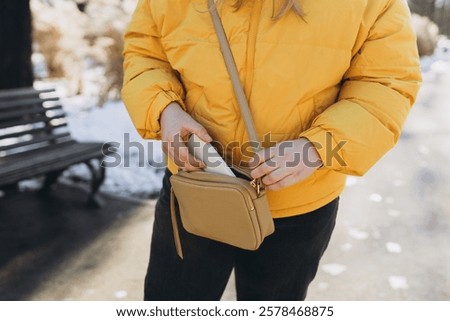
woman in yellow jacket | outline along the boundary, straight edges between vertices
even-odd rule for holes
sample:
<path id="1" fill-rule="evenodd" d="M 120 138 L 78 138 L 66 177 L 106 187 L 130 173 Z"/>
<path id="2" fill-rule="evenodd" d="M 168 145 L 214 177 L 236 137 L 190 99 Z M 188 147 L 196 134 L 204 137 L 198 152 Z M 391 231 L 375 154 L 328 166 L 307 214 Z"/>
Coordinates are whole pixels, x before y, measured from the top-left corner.
<path id="1" fill-rule="evenodd" d="M 219 300 L 233 268 L 235 269 L 237 296 L 239 300 L 301 300 L 306 297 L 307 287 L 315 276 L 320 259 L 329 241 L 335 222 L 339 195 L 345 187 L 345 175 L 362 175 L 398 141 L 402 126 L 415 99 L 421 79 L 415 36 L 411 30 L 409 11 L 405 0 L 359 0 L 349 1 L 293 0 L 221 0 L 216 4 L 233 53 L 260 140 L 270 153 L 262 153 L 253 160 L 252 177 L 262 177 L 267 187 L 267 194 L 276 229 L 256 252 L 242 250 L 180 231 L 186 259 L 178 259 L 172 237 L 169 209 L 170 183 L 168 177 L 178 169 L 195 170 L 205 165 L 188 154 L 186 146 L 174 143 L 176 137 L 195 133 L 206 142 L 213 140 L 225 147 L 226 156 L 235 163 L 245 158 L 241 149 L 235 147 L 237 142 L 242 146 L 248 139 L 207 6 L 207 0 L 140 0 L 125 35 L 123 100 L 140 135 L 147 139 L 162 139 L 165 153 L 168 157 L 168 168 L 156 208 L 149 265 L 145 282 L 145 300 Z M 296 154 L 302 155 L 299 162 L 291 162 Z"/>

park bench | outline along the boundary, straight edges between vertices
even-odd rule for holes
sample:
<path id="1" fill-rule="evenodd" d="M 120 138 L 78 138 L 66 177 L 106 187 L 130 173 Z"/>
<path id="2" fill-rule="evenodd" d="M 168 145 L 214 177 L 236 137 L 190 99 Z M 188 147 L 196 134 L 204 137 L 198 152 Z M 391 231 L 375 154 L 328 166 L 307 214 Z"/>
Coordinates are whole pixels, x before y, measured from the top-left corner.
<path id="1" fill-rule="evenodd" d="M 33 88 L 0 90 L 0 190 L 8 191 L 12 189 L 17 189 L 18 182 L 27 179 L 41 176 L 45 177 L 40 192 L 44 195 L 48 195 L 52 187 L 64 170 L 72 165 L 84 163 L 89 168 L 92 178 L 90 186 L 90 191 L 87 203 L 93 206 L 101 206 L 101 199 L 96 194 L 105 177 L 105 168 L 100 165 L 103 157 L 109 153 L 109 145 L 98 142 L 78 142 L 71 137 L 68 127 L 66 116 L 59 99 L 54 89 L 37 90 Z"/>

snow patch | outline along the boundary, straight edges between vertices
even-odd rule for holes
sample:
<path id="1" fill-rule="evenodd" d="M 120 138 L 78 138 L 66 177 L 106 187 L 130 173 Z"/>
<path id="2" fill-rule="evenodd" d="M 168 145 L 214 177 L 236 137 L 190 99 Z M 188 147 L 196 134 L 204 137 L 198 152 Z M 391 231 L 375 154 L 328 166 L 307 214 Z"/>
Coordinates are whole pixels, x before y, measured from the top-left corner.
<path id="1" fill-rule="evenodd" d="M 374 193 L 372 194 L 371 194 L 369 198 L 371 201 L 379 203 L 380 202 L 384 199 L 383 198 L 380 194 Z"/>
<path id="2" fill-rule="evenodd" d="M 353 238 L 359 240 L 364 240 L 368 238 L 369 236 L 369 234 L 368 233 L 355 228 L 353 228 L 349 230 L 349 235 Z"/>
<path id="3" fill-rule="evenodd" d="M 406 278 L 402 276 L 390 276 L 388 280 L 389 282 L 390 287 L 395 290 L 408 289 L 409 289 L 408 283 Z"/>
<path id="4" fill-rule="evenodd" d="M 341 274 L 347 270 L 347 267 L 341 264 L 333 263 L 329 264 L 326 264 L 322 266 L 322 270 L 327 273 L 333 276 L 336 276 Z"/>
<path id="5" fill-rule="evenodd" d="M 40 179 L 28 179 L 19 182 L 19 190 L 22 191 L 34 191 L 39 190 L 42 186 L 40 181 L 38 180 Z"/>
<path id="6" fill-rule="evenodd" d="M 388 242 L 384 245 L 386 245 L 386 249 L 391 253 L 400 253 L 402 252 L 402 248 L 400 244 L 393 242 Z"/>
<path id="7" fill-rule="evenodd" d="M 116 298 L 121 299 L 127 297 L 128 295 L 127 291 L 121 290 L 114 292 L 115 299 Z"/>

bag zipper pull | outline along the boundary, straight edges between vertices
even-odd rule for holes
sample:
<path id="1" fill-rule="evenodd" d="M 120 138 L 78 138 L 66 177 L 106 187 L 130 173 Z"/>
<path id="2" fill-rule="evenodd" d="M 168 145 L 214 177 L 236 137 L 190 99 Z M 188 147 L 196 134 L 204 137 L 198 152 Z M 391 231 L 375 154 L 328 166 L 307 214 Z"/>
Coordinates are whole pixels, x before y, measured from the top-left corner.
<path id="1" fill-rule="evenodd" d="M 263 188 L 262 183 L 260 178 L 256 179 L 253 179 L 250 183 L 252 187 L 256 190 L 258 196 L 260 196 L 261 192 L 262 189 L 263 191 Z"/>

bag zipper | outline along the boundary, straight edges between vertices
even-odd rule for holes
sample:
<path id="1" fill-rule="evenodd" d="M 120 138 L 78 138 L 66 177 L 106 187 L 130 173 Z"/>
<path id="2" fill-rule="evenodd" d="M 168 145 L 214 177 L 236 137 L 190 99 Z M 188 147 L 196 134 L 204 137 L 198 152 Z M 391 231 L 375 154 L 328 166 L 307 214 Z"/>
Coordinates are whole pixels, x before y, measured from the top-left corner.
<path id="1" fill-rule="evenodd" d="M 237 166 L 239 165 L 234 165 L 233 164 L 232 169 L 241 174 L 247 177 L 250 182 L 250 185 L 254 188 L 256 192 L 258 197 L 262 194 L 261 193 L 264 189 L 264 185 L 261 180 L 262 179 L 253 179 L 250 174 L 251 170 L 247 167 Z"/>
<path id="2" fill-rule="evenodd" d="M 255 210 L 253 203 L 253 199 L 247 195 L 244 191 L 252 193 L 257 199 L 258 195 L 254 189 L 247 187 L 248 182 L 242 179 L 238 178 L 233 178 L 244 181 L 240 184 L 233 184 L 233 182 L 223 182 L 219 183 L 211 180 L 195 180 L 195 184 L 202 186 L 209 186 L 208 184 L 218 185 L 223 186 L 222 184 L 226 184 L 226 187 L 236 190 L 244 197 L 248 209 L 252 211 Z M 183 180 L 185 182 L 192 184 L 192 179 L 178 174 L 178 178 Z M 204 173 L 208 175 L 210 173 Z M 201 173 L 200 171 L 196 173 Z"/>

